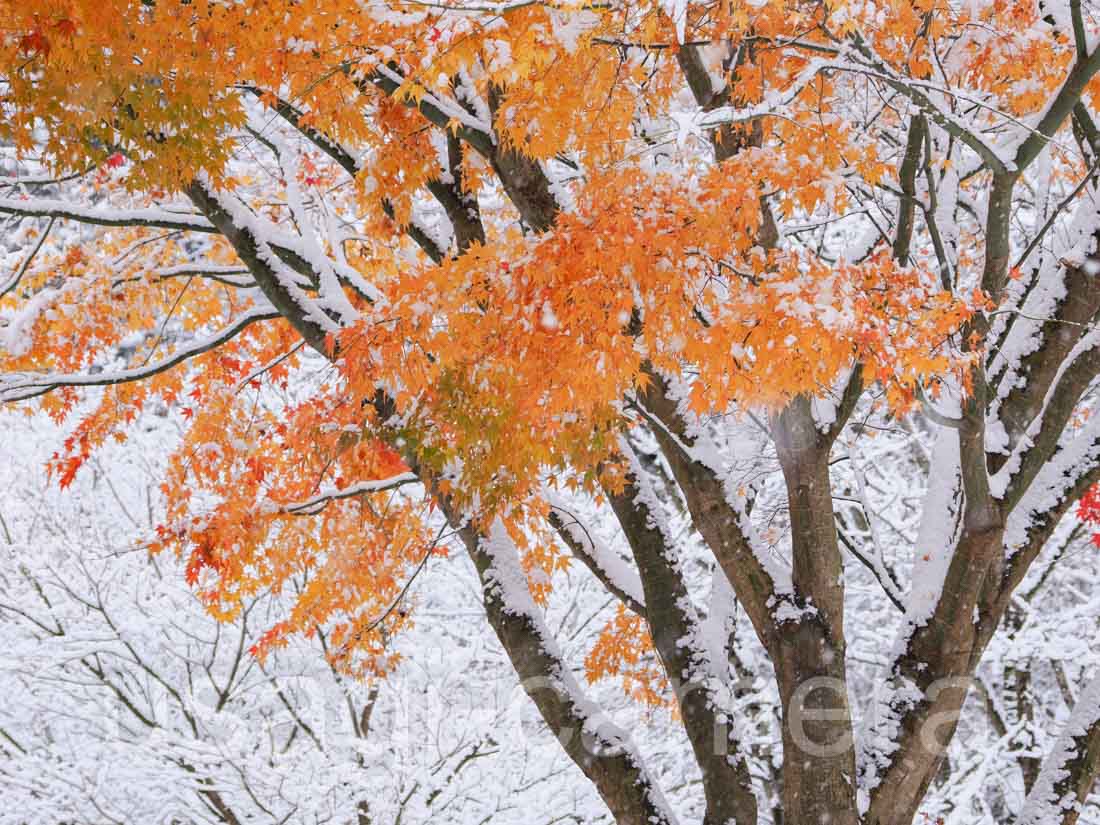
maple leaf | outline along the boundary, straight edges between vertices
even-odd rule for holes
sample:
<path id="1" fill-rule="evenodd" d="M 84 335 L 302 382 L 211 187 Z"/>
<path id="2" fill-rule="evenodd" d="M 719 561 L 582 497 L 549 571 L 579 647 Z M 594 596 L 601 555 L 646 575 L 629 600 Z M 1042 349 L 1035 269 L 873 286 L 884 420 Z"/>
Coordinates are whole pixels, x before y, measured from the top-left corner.
<path id="1" fill-rule="evenodd" d="M 75 21 L 69 18 L 62 18 L 55 23 L 55 27 L 59 34 L 65 37 L 71 38 L 77 33 L 77 25 Z"/>
<path id="2" fill-rule="evenodd" d="M 64 489 L 70 486 L 75 479 L 78 471 L 85 461 L 85 456 L 71 456 L 63 460 L 61 465 L 62 469 L 61 475 L 57 478 L 60 488 Z"/>
<path id="3" fill-rule="evenodd" d="M 24 53 L 33 56 L 37 56 L 48 57 L 51 50 L 51 44 L 49 38 L 39 29 L 35 29 L 19 39 L 19 49 Z"/>
<path id="4" fill-rule="evenodd" d="M 1079 520 L 1096 528 L 1091 537 L 1091 541 L 1100 548 L 1100 484 L 1091 486 L 1078 502 L 1076 514 Z"/>

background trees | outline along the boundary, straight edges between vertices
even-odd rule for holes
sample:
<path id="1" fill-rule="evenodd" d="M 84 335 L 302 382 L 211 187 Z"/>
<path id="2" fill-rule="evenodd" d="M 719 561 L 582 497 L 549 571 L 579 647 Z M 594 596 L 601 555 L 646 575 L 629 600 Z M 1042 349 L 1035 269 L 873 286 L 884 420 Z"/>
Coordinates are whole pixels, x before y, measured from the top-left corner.
<path id="1" fill-rule="evenodd" d="M 265 821 L 389 823 L 416 821 L 526 821 L 531 808 L 577 816 L 599 804 L 560 780 L 564 759 L 554 743 L 528 734 L 535 720 L 517 699 L 517 688 L 499 652 L 487 646 L 475 588 L 430 586 L 432 579 L 454 580 L 455 570 L 428 571 L 414 599 L 427 624 L 388 646 L 392 656 L 415 649 L 416 659 L 373 684 L 343 676 L 326 659 L 328 635 L 322 630 L 258 662 L 249 651 L 268 626 L 288 609 L 288 600 L 266 593 L 249 600 L 235 621 L 222 623 L 211 618 L 184 581 L 184 567 L 168 554 L 150 559 L 142 546 L 161 510 L 157 476 L 178 431 L 163 409 L 143 417 L 125 445 L 104 451 L 65 495 L 39 473 L 57 435 L 47 422 L 3 415 L 4 443 L 19 442 L 3 472 L 3 575 L 0 581 L 0 624 L 5 642 L 0 678 L 7 701 L 0 719 L 0 784 L 4 792 L 3 822 L 195 822 L 238 823 Z"/>
<path id="2" fill-rule="evenodd" d="M 185 554 L 185 576 L 216 618 L 236 619 L 265 592 L 295 596 L 255 645 L 261 658 L 322 627 L 329 635 L 328 661 L 345 673 L 382 680 L 393 667 L 387 641 L 411 629 L 407 587 L 445 546 L 460 545 L 476 570 L 488 621 L 549 731 L 619 822 L 673 822 L 662 758 L 652 759 L 593 700 L 546 615 L 576 582 L 557 587 L 574 557 L 620 602 L 585 659 L 590 679 L 618 677 L 639 701 L 671 704 L 699 779 L 703 822 L 907 823 L 925 814 L 1074 822 L 1096 778 L 1100 712 L 1083 671 L 1068 672 L 1064 647 L 1008 652 L 1036 639 L 1032 617 L 1091 607 L 1065 564 L 1082 546 L 1065 516 L 1100 477 L 1100 425 L 1092 414 L 1099 363 L 1093 86 L 1100 62 L 1092 13 L 1080 4 L 798 3 L 394 6 L 118 2 L 7 6 L 14 26 L 4 41 L 5 125 L 12 171 L 0 209 L 18 224 L 11 275 L 3 285 L 4 401 L 39 399 L 45 413 L 74 422 L 51 466 L 62 486 L 155 402 L 171 406 L 186 430 L 164 473 L 165 510 L 152 546 Z M 1011 770 L 995 779 L 949 753 L 968 696 L 978 696 Z M 74 416 L 79 387 L 106 386 L 93 410 Z"/>

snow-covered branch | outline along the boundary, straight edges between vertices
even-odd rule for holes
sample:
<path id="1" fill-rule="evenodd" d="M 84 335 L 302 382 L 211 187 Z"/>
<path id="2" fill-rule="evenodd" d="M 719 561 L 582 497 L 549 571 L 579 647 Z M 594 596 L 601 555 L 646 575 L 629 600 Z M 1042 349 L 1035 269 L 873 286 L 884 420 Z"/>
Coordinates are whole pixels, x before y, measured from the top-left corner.
<path id="1" fill-rule="evenodd" d="M 119 370 L 82 374 L 65 374 L 61 373 L 34 375 L 11 373 L 0 376 L 0 403 L 17 401 L 38 396 L 64 386 L 78 387 L 109 386 L 143 380 L 177 366 L 197 356 L 210 351 L 224 344 L 256 322 L 279 319 L 281 315 L 269 306 L 261 306 L 246 311 L 221 330 L 180 347 L 170 356 L 144 366 Z"/>
<path id="2" fill-rule="evenodd" d="M 28 217 L 47 217 L 106 227 L 136 227 L 159 228 L 207 233 L 218 231 L 211 223 L 200 215 L 177 212 L 159 208 L 118 208 L 94 206 L 82 207 L 69 201 L 34 198 L 0 198 L 0 213 Z"/>
<path id="3" fill-rule="evenodd" d="M 403 486 L 419 483 L 419 477 L 412 473 L 402 473 L 385 479 L 358 482 L 341 488 L 324 489 L 308 499 L 295 503 L 283 505 L 280 510 L 287 513 L 302 515 L 312 515 L 321 511 L 329 502 L 368 494 L 395 490 Z"/>

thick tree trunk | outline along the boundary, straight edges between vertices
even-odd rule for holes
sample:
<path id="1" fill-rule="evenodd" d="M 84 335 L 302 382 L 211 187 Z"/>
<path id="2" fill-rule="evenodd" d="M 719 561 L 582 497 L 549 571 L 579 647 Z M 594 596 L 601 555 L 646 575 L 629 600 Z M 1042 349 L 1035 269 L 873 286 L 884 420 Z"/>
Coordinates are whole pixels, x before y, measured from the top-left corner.
<path id="1" fill-rule="evenodd" d="M 795 595 L 775 613 L 779 628 L 772 652 L 782 705 L 784 758 L 783 765 L 783 810 L 788 822 L 858 825 L 853 731 L 847 693 L 843 601 L 843 567 L 836 533 L 828 464 L 831 441 L 816 425 L 808 398 L 798 397 L 773 422 L 773 432 L 788 494 L 792 541 L 792 581 Z"/>
<path id="2" fill-rule="evenodd" d="M 782 808 L 788 822 L 827 823 L 831 825 L 858 825 L 855 791 L 855 768 L 851 721 L 844 676 L 843 651 L 838 649 L 821 622 L 806 618 L 784 629 L 781 652 L 775 662 L 782 706 L 783 778 Z"/>

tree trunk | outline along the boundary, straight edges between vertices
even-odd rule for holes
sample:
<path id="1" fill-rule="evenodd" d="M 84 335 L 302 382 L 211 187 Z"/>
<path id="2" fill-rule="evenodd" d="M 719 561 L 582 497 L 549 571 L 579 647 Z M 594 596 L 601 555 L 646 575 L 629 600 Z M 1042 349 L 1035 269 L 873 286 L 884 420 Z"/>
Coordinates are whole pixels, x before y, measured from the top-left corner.
<path id="1" fill-rule="evenodd" d="M 859 825 L 855 788 L 856 775 L 852 724 L 848 701 L 845 658 L 843 566 L 836 533 L 829 474 L 830 438 L 818 429 L 808 398 L 798 397 L 773 421 L 773 433 L 788 493 L 792 543 L 792 581 L 794 592 L 788 605 L 781 605 L 775 613 L 779 628 L 772 652 L 782 705 L 784 758 L 783 811 L 789 822 Z"/>

